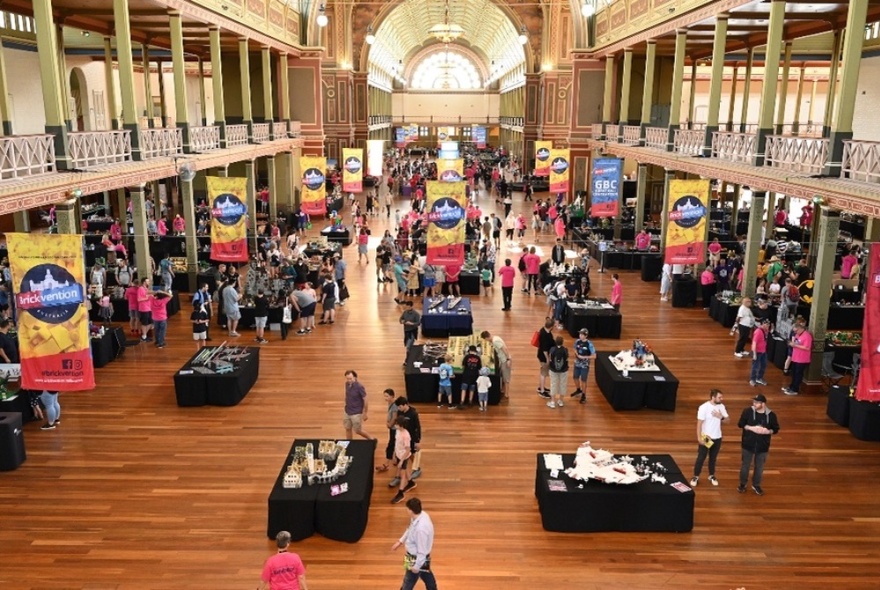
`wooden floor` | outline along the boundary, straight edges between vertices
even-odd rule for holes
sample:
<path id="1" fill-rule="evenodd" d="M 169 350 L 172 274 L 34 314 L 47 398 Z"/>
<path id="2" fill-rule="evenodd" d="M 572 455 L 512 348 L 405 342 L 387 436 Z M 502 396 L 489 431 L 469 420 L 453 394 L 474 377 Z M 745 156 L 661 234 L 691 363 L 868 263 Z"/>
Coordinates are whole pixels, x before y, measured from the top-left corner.
<path id="1" fill-rule="evenodd" d="M 674 309 L 658 301 L 658 283 L 642 283 L 637 273 L 621 273 L 624 289 L 622 341 L 596 340 L 599 350 L 619 350 L 635 337 L 646 339 L 681 381 L 677 412 L 613 412 L 590 379 L 589 403 L 550 411 L 535 394 L 537 366 L 529 338 L 545 317 L 545 301 L 516 292 L 512 313 L 501 312 L 501 294 L 474 300 L 475 330 L 488 329 L 506 339 L 515 360 L 512 399 L 488 412 L 452 412 L 422 405 L 424 471 L 416 491 L 435 522 L 434 567 L 443 590 L 559 588 L 820 588 L 878 588 L 877 565 L 880 561 L 880 446 L 859 441 L 826 418 L 824 396 L 781 396 L 782 374 L 771 366 L 765 392 L 782 425 L 768 459 L 764 497 L 736 492 L 740 436 L 735 424 L 724 426 L 725 442 L 719 461 L 720 487 L 698 486 L 694 531 L 687 534 L 557 534 L 543 531 L 533 491 L 536 452 L 572 452 L 583 440 L 619 453 L 671 453 L 687 474 L 695 457 L 695 413 L 711 387 L 722 388 L 730 414 L 736 418 L 756 391 L 747 385 L 749 361 L 733 358 L 733 340 L 700 309 Z M 274 333 L 261 352 L 261 377 L 244 402 L 233 408 L 177 408 L 171 375 L 195 350 L 184 315 L 172 318 L 167 349 L 141 345 L 128 350 L 123 359 L 98 370 L 96 391 L 62 394 L 63 427 L 44 433 L 35 422 L 24 428 L 28 459 L 16 472 L 0 473 L 0 588 L 238 589 L 255 587 L 264 559 L 274 551 L 265 536 L 267 497 L 293 438 L 341 437 L 343 371 L 356 368 L 368 390 L 371 409 L 368 430 L 385 441 L 381 390 L 389 386 L 403 393 L 401 329 L 391 287 L 377 287 L 373 264 L 359 267 L 354 246 L 345 252 L 352 298 L 334 325 L 282 343 Z M 402 556 L 388 551 L 408 523 L 405 507 L 391 504 L 385 474 L 376 480 L 368 528 L 362 541 L 348 545 L 316 536 L 294 545 L 306 564 L 310 589 L 398 589 Z M 593 272 L 595 292 L 608 295 L 612 279 Z"/>

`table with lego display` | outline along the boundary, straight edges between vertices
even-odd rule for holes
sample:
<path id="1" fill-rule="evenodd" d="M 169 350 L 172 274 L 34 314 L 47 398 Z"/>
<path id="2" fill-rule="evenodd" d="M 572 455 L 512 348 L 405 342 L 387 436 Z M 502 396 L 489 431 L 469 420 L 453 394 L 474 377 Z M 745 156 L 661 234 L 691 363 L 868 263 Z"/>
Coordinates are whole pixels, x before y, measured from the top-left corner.
<path id="1" fill-rule="evenodd" d="M 463 336 L 470 335 L 473 330 L 473 319 L 470 299 L 466 297 L 460 298 L 449 298 L 437 297 L 437 298 L 424 298 L 421 321 L 422 333 L 425 337 L 445 338 L 451 336 Z"/>
<path id="2" fill-rule="evenodd" d="M 630 359 L 621 360 L 620 355 L 626 356 L 630 352 L 622 353 L 606 351 L 597 351 L 594 372 L 599 389 L 612 407 L 617 411 L 640 409 L 644 407 L 669 411 L 675 411 L 677 392 L 679 381 L 654 354 L 649 355 L 649 362 L 637 367 L 629 363 Z"/>
<path id="3" fill-rule="evenodd" d="M 454 374 L 452 380 L 452 390 L 453 404 L 459 404 L 461 395 L 461 376 L 462 360 L 469 344 L 480 345 L 482 354 L 480 355 L 484 367 L 488 367 L 490 372 L 489 376 L 491 383 L 488 404 L 497 406 L 501 398 L 500 375 L 496 372 L 497 358 L 491 344 L 475 334 L 467 337 L 450 337 L 446 345 L 434 343 L 412 346 L 407 355 L 404 373 L 407 399 L 414 403 L 427 403 L 436 402 L 439 386 L 439 366 L 443 361 L 443 355 L 448 352 L 453 355 L 452 365 Z"/>
<path id="4" fill-rule="evenodd" d="M 622 314 L 606 299 L 589 299 L 583 300 L 566 302 L 565 328 L 572 337 L 578 337 L 580 329 L 584 328 L 588 329 L 591 338 L 604 338 L 619 339 L 622 327 Z"/>
<path id="5" fill-rule="evenodd" d="M 233 406 L 238 404 L 247 394 L 258 378 L 260 349 L 256 347 L 237 347 L 225 344 L 218 346 L 204 347 L 190 359 L 174 376 L 175 390 L 178 406 L 185 407 L 210 405 L 223 406 Z"/>
<path id="6" fill-rule="evenodd" d="M 338 453 L 335 459 L 322 459 L 323 465 L 309 459 L 305 452 L 311 444 L 313 460 L 321 459 L 322 441 L 311 439 L 296 439 L 293 444 L 268 499 L 267 537 L 274 538 L 280 530 L 290 531 L 293 541 L 305 540 L 316 532 L 330 539 L 347 542 L 357 542 L 366 530 L 373 484 L 374 460 L 376 441 L 337 441 L 337 445 L 345 446 L 346 466 L 339 466 Z"/>

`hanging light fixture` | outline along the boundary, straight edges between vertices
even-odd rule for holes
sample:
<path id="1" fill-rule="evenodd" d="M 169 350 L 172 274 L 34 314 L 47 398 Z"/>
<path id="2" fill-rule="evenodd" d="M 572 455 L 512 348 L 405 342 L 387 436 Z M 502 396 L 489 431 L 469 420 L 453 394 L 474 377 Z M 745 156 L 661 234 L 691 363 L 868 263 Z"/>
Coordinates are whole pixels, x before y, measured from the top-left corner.
<path id="1" fill-rule="evenodd" d="M 328 25 L 329 20 L 326 14 L 325 9 L 325 4 L 320 4 L 318 11 L 318 15 L 316 19 L 316 22 L 319 27 L 324 27 Z"/>
<path id="2" fill-rule="evenodd" d="M 521 45 L 525 45 L 528 41 L 528 32 L 525 26 L 526 25 L 522 25 L 520 31 L 520 33 L 518 37 L 518 40 Z"/>
<path id="3" fill-rule="evenodd" d="M 460 26 L 449 21 L 449 1 L 445 0 L 444 18 L 442 23 L 438 23 L 429 29 L 428 34 L 443 43 L 449 43 L 465 35 L 465 30 Z"/>
<path id="4" fill-rule="evenodd" d="M 374 34 L 373 33 L 373 29 L 371 25 L 369 25 L 366 32 L 365 40 L 368 45 L 372 45 L 375 42 L 376 38 Z"/>

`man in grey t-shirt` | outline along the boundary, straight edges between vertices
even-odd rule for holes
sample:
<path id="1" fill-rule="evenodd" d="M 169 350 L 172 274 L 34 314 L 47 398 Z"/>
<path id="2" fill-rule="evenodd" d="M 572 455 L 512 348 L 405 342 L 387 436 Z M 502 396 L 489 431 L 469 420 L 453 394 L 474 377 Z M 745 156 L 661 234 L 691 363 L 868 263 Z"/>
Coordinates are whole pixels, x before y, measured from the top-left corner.
<path id="1" fill-rule="evenodd" d="M 311 327 L 315 312 L 316 304 L 316 300 L 311 291 L 304 291 L 300 287 L 291 293 L 290 299 L 291 303 L 298 313 L 300 320 L 300 329 L 297 331 L 297 335 L 305 335 L 311 332 Z"/>
<path id="2" fill-rule="evenodd" d="M 223 305 L 227 319 L 229 332 L 229 336 L 234 337 L 241 336 L 236 330 L 241 316 L 239 307 L 239 303 L 241 296 L 238 292 L 234 284 L 230 284 L 222 291 Z"/>

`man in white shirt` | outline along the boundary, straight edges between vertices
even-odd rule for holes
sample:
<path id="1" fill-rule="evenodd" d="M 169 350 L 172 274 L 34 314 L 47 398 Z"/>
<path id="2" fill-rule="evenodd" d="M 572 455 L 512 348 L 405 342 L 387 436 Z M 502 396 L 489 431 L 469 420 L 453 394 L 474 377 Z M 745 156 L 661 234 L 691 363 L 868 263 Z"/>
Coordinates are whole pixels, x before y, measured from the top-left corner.
<path id="1" fill-rule="evenodd" d="M 752 330 L 755 325 L 755 318 L 751 310 L 752 300 L 748 297 L 744 297 L 738 310 L 734 328 L 738 330 L 738 337 L 734 355 L 740 358 L 750 357 L 752 355 L 744 350 L 746 344 L 750 341 Z"/>
<path id="2" fill-rule="evenodd" d="M 431 568 L 431 552 L 434 535 L 434 526 L 428 514 L 422 510 L 420 498 L 413 497 L 406 501 L 406 507 L 410 515 L 411 520 L 409 526 L 401 538 L 392 545 L 391 550 L 395 550 L 404 545 L 406 551 L 405 562 L 405 574 L 401 588 L 408 590 L 414 588 L 416 582 L 420 579 L 424 582 L 427 590 L 437 590 L 437 584 Z"/>
<path id="3" fill-rule="evenodd" d="M 722 440 L 721 423 L 729 419 L 728 413 L 723 403 L 723 393 L 717 389 L 711 389 L 709 400 L 699 407 L 697 417 L 697 427 L 698 453 L 694 468 L 694 475 L 690 482 L 691 487 L 697 486 L 705 459 L 708 453 L 709 459 L 709 481 L 714 487 L 720 484 L 715 476 L 716 460 L 720 450 Z"/>

